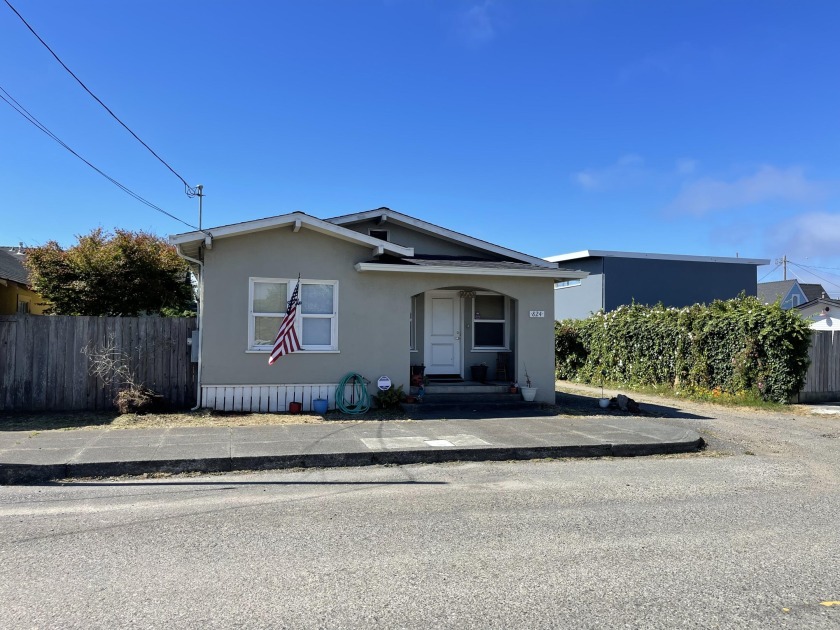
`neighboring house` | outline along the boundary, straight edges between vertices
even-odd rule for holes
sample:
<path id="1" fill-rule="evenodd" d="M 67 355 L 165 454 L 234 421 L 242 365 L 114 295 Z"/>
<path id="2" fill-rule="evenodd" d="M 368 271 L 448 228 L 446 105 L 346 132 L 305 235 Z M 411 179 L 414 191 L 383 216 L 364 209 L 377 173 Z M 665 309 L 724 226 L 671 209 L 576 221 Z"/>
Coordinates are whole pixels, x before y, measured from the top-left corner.
<path id="1" fill-rule="evenodd" d="M 25 251 L 22 246 L 16 247 L 0 246 L 0 315 L 17 314 L 42 314 L 46 306 L 42 297 L 30 289 L 28 272 L 23 263 L 25 259 Z"/>
<path id="2" fill-rule="evenodd" d="M 509 380 L 525 381 L 525 367 L 541 402 L 554 402 L 553 283 L 585 277 L 586 273 L 559 269 L 557 264 L 458 233 L 385 208 L 323 220 L 300 212 L 171 236 L 170 241 L 200 274 L 200 339 L 199 383 L 202 406 L 220 408 L 222 397 L 233 394 L 243 409 L 286 411 L 285 400 L 305 400 L 309 395 L 329 398 L 343 376 L 356 371 L 371 381 L 372 394 L 381 375 L 408 391 L 411 365 L 424 365 L 426 375 L 470 375 L 470 365 L 487 363 L 491 379 L 500 353 L 507 359 Z M 295 325 L 304 350 L 282 357 L 270 367 L 266 361 L 299 273 L 302 303 Z"/>
<path id="3" fill-rule="evenodd" d="M 741 293 L 756 295 L 757 266 L 769 264 L 769 260 L 732 257 L 713 257 L 596 250 L 586 250 L 545 258 L 562 266 L 589 272 L 587 277 L 556 283 L 554 292 L 555 316 L 558 320 L 569 318 L 583 319 L 598 311 L 609 312 L 622 305 L 637 304 L 654 305 L 660 303 L 666 306 L 679 307 L 737 297 Z"/>
<path id="4" fill-rule="evenodd" d="M 821 297 L 812 300 L 798 306 L 794 307 L 800 314 L 805 319 L 809 320 L 811 329 L 815 330 L 830 331 L 840 330 L 840 300 L 829 298 L 823 293 Z"/>
<path id="5" fill-rule="evenodd" d="M 757 289 L 758 298 L 765 304 L 770 304 L 780 301 L 783 310 L 787 310 L 827 296 L 825 291 L 821 284 L 800 283 L 797 279 L 759 283 Z"/>

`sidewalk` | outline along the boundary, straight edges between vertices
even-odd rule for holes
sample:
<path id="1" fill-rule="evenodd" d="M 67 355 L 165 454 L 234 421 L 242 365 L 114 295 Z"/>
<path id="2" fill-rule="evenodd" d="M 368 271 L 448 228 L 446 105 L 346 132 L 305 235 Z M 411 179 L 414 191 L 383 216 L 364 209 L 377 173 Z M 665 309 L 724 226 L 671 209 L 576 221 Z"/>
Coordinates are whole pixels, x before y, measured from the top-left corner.
<path id="1" fill-rule="evenodd" d="M 307 467 L 324 467 L 573 457 L 632 456 L 699 451 L 704 441 L 694 431 L 636 417 L 553 417 L 545 417 L 410 421 L 369 421 L 254 427 L 167 428 L 163 429 L 104 429 L 33 432 L 0 432 L 0 484 L 35 483 L 67 478 L 135 475 L 148 473 L 218 472 Z"/>

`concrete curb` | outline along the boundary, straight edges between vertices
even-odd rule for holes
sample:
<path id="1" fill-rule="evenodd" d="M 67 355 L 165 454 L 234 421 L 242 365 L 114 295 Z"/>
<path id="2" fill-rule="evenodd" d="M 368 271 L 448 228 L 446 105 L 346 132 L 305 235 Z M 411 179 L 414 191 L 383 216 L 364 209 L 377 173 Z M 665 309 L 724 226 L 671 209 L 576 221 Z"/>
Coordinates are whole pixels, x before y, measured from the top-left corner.
<path id="1" fill-rule="evenodd" d="M 702 438 L 693 440 L 640 444 L 618 444 L 542 446 L 401 450 L 236 457 L 175 459 L 165 460 L 66 463 L 62 464 L 0 464 L 0 485 L 18 485 L 44 483 L 62 479 L 151 474 L 207 473 L 302 468 L 351 467 L 377 465 L 398 465 L 463 461 L 473 462 L 565 458 L 627 457 L 697 452 L 706 445 Z"/>

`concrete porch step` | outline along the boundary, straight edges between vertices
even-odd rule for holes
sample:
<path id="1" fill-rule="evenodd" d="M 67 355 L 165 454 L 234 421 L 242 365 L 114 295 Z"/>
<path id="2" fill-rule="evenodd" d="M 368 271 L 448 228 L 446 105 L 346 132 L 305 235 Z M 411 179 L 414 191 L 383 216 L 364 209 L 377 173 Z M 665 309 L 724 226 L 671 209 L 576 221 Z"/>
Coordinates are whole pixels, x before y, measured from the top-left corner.
<path id="1" fill-rule="evenodd" d="M 429 383 L 425 388 L 426 394 L 471 394 L 494 393 L 509 393 L 509 385 L 501 383 L 481 383 L 466 381 L 461 383 Z M 416 392 L 416 388 L 412 388 L 412 393 Z"/>
<path id="2" fill-rule="evenodd" d="M 478 393 L 429 393 L 427 388 L 423 404 L 429 404 L 436 403 L 453 405 L 458 404 L 488 403 L 511 402 L 523 402 L 521 394 L 517 393 L 513 394 L 506 390 L 505 393 L 496 392 Z"/>

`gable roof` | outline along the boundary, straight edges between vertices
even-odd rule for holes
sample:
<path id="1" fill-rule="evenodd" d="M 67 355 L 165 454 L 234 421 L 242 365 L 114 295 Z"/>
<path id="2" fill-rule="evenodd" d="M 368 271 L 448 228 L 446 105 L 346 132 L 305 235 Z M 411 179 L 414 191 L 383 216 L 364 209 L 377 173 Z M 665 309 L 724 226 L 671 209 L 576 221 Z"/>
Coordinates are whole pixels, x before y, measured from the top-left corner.
<path id="1" fill-rule="evenodd" d="M 12 281 L 27 286 L 29 285 L 29 275 L 27 269 L 23 266 L 24 255 L 18 252 L 20 248 L 14 247 L 6 247 L 0 246 L 0 280 Z"/>
<path id="2" fill-rule="evenodd" d="M 513 250 L 476 238 L 397 212 L 386 207 L 377 209 L 329 218 L 327 221 L 336 225 L 346 225 L 375 219 L 379 219 L 382 224 L 389 222 L 408 227 L 423 233 L 435 236 L 443 240 L 467 246 L 481 251 L 488 252 L 538 267 L 553 269 L 558 266 L 544 259 Z"/>
<path id="3" fill-rule="evenodd" d="M 827 298 L 818 298 L 796 306 L 792 308 L 801 311 L 819 304 L 823 304 L 840 308 L 840 300 L 826 297 Z"/>
<path id="4" fill-rule="evenodd" d="M 562 262 L 597 257 L 606 257 L 627 258 L 694 262 L 712 262 L 732 264 L 765 265 L 770 263 L 770 259 L 757 259 L 734 257 L 706 256 L 649 253 L 645 252 L 634 252 L 603 250 L 583 250 L 581 251 L 547 257 L 544 259 L 553 262 Z"/>
<path id="5" fill-rule="evenodd" d="M 289 227 L 295 232 L 305 228 L 330 236 L 372 248 L 375 255 L 390 253 L 400 256 L 413 256 L 413 248 L 405 247 L 353 231 L 298 211 L 288 214 L 204 229 L 204 230 L 171 235 L 168 239 L 170 243 L 177 246 L 182 253 L 191 257 L 197 257 L 201 244 L 211 247 L 214 239 L 223 238 L 274 229 Z"/>
<path id="6" fill-rule="evenodd" d="M 798 284 L 797 280 L 788 280 L 760 283 L 757 284 L 757 296 L 760 301 L 767 304 L 771 304 L 780 299 L 784 299 L 789 293 L 794 286 Z"/>
<path id="7" fill-rule="evenodd" d="M 807 301 L 813 301 L 819 299 L 824 295 L 828 298 L 828 294 L 821 284 L 805 283 L 799 283 L 799 285 L 806 297 Z"/>

